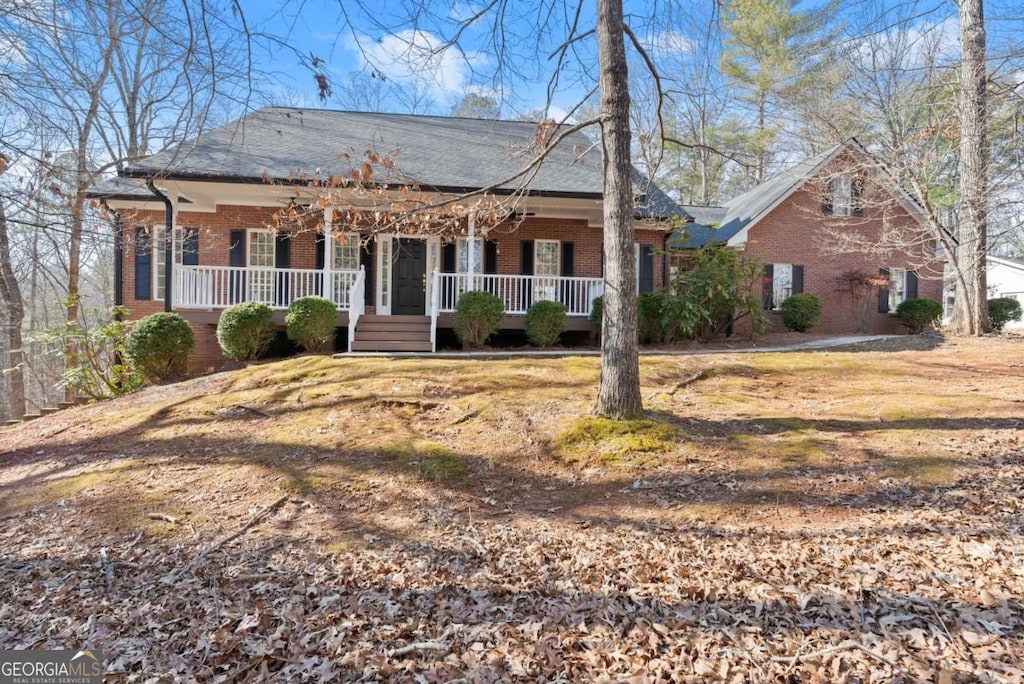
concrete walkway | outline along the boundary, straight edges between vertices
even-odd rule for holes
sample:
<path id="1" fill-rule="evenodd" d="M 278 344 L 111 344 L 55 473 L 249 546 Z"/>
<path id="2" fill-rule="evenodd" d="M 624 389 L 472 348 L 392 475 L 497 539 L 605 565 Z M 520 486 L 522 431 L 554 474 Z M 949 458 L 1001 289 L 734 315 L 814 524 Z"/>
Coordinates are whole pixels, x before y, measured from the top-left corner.
<path id="1" fill-rule="evenodd" d="M 335 354 L 334 358 L 373 357 L 402 358 L 463 359 L 493 359 L 538 357 L 539 358 L 551 358 L 575 356 L 599 356 L 601 351 L 592 349 L 574 349 L 540 350 L 523 349 L 506 351 L 496 350 L 469 351 L 411 352 L 352 352 Z M 766 353 L 826 349 L 868 342 L 897 338 L 902 335 L 860 335 L 818 339 L 802 343 L 777 346 L 746 348 L 698 348 L 674 350 L 640 349 L 641 356 L 717 354 L 740 353 Z"/>

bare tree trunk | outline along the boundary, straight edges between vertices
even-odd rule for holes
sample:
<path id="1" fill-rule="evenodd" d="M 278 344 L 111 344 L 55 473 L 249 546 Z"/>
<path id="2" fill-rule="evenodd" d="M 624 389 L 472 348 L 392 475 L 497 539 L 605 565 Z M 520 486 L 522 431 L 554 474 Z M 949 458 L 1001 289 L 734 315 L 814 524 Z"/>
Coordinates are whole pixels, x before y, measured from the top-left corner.
<path id="1" fill-rule="evenodd" d="M 960 77 L 960 181 L 961 205 L 958 226 L 960 261 L 965 273 L 966 287 L 957 289 L 952 325 L 955 331 L 970 335 L 980 335 L 988 329 L 986 255 L 987 247 L 988 162 L 986 42 L 982 0 L 961 0 L 959 5 L 961 60 Z"/>
<path id="2" fill-rule="evenodd" d="M 596 413 L 613 419 L 642 415 L 639 373 L 635 272 L 633 257 L 634 228 L 631 168 L 628 81 L 623 32 L 623 15 L 622 0 L 597 0 L 597 26 L 604 179 L 604 212 L 603 245 L 605 257 L 605 285 L 602 330 L 601 368 Z"/>
<path id="3" fill-rule="evenodd" d="M 0 390 L 6 391 L 7 407 L 10 418 L 19 419 L 25 414 L 25 395 L 23 369 L 23 344 L 21 330 L 24 313 L 24 307 L 18 283 L 12 267 L 6 216 L 4 204 L 0 200 L 0 336 L 4 353 L 0 360 L 0 368 L 3 372 L 3 380 L 0 384 Z M 6 159 L 0 156 L 0 175 L 6 169 Z"/>

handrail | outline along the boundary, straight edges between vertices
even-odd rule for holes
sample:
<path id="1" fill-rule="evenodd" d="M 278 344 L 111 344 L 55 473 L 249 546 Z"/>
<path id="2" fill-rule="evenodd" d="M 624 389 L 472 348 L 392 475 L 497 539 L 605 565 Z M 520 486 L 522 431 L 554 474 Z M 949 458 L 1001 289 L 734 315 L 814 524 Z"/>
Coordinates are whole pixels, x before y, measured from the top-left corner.
<path id="1" fill-rule="evenodd" d="M 358 321 L 365 309 L 365 268 L 361 265 L 353 283 L 349 289 L 349 312 L 348 335 L 348 351 L 351 353 L 356 329 Z"/>
<path id="2" fill-rule="evenodd" d="M 459 297 L 465 291 L 480 290 L 492 293 L 501 300 L 506 314 L 517 315 L 525 314 L 533 302 L 543 300 L 559 301 L 566 306 L 568 316 L 590 316 L 593 300 L 604 292 L 604 282 L 602 278 L 558 276 L 444 273 L 438 275 L 434 290 L 438 297 L 438 313 L 453 313 Z"/>

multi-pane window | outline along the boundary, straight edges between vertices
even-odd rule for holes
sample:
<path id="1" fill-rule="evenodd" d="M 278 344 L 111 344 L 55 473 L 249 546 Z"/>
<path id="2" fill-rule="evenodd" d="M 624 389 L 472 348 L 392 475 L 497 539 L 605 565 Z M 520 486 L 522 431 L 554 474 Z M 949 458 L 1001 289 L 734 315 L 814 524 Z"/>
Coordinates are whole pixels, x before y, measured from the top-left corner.
<path id="1" fill-rule="evenodd" d="M 247 279 L 249 284 L 249 301 L 261 302 L 269 304 L 274 304 L 274 274 L 273 269 L 275 262 L 275 235 L 269 231 L 259 230 L 249 230 L 248 235 L 247 264 L 250 269 Z"/>
<path id="2" fill-rule="evenodd" d="M 534 270 L 535 280 L 534 295 L 536 300 L 557 300 L 558 288 L 557 278 L 560 273 L 560 242 L 549 240 L 536 240 L 534 250 Z"/>
<path id="3" fill-rule="evenodd" d="M 827 215 L 844 216 L 859 216 L 863 214 L 864 194 L 864 184 L 862 178 L 839 175 L 829 179 L 822 204 L 822 211 Z"/>
<path id="4" fill-rule="evenodd" d="M 358 234 L 352 233 L 335 236 L 334 249 L 334 255 L 332 264 L 332 268 L 339 270 L 358 270 L 360 265 L 360 257 L 359 253 L 360 245 L 360 239 Z"/>
<path id="5" fill-rule="evenodd" d="M 469 266 L 471 254 L 473 264 L 472 273 L 479 273 L 484 270 L 483 257 L 483 240 L 480 238 L 474 238 L 471 240 L 467 238 L 459 238 L 457 241 L 457 261 L 456 265 L 458 273 L 467 273 L 471 271 Z"/>
<path id="6" fill-rule="evenodd" d="M 774 264 L 772 276 L 772 296 L 771 309 L 779 309 L 784 301 L 793 294 L 793 264 Z"/>
<path id="7" fill-rule="evenodd" d="M 889 311 L 896 311 L 897 307 L 906 299 L 907 270 L 904 268 L 889 268 Z"/>
<path id="8" fill-rule="evenodd" d="M 154 265 L 153 272 L 153 284 L 154 300 L 164 300 L 166 295 L 165 283 L 166 267 L 166 256 L 164 236 L 166 232 L 165 227 L 155 226 L 153 230 L 153 261 Z M 173 231 L 172 257 L 173 263 L 180 266 L 183 262 L 183 228 L 175 227 Z"/>

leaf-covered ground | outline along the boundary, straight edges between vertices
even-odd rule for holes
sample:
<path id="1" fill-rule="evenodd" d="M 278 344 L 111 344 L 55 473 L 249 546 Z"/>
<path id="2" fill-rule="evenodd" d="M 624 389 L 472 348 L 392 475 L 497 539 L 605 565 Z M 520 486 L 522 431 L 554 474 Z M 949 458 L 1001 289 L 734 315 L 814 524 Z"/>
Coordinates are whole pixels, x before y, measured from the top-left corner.
<path id="1" fill-rule="evenodd" d="M 819 352 L 644 357 L 642 371 L 648 417 L 625 429 L 587 416 L 595 396 L 596 358 L 484 361 L 297 358 L 159 387 L 0 431 L 0 649 L 93 647 L 103 651 L 111 681 L 443 681 L 1024 682 L 1024 414 L 1024 341 L 1007 337 L 957 342 L 909 337 L 882 345 Z"/>

